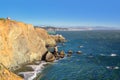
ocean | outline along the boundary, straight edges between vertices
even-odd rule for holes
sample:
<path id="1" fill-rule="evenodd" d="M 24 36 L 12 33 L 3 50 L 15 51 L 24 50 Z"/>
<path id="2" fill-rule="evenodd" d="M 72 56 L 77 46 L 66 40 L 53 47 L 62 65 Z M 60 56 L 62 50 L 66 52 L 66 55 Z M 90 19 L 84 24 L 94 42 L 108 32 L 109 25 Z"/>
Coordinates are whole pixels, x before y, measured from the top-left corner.
<path id="1" fill-rule="evenodd" d="M 60 31 L 56 33 L 61 34 L 67 39 L 67 42 L 63 44 L 64 43 L 59 43 L 58 45 L 59 51 L 64 50 L 67 55 L 67 53 L 70 50 L 74 51 L 73 52 L 72 56 L 69 57 L 65 56 L 65 58 L 59 60 L 54 62 L 55 63 L 51 63 L 45 67 L 39 75 L 42 76 L 37 80 L 120 80 L 120 31 L 118 30 L 107 30 L 99 31 L 95 30 L 97 31 Z M 78 51 L 82 51 L 82 54 L 77 54 L 76 52 Z"/>

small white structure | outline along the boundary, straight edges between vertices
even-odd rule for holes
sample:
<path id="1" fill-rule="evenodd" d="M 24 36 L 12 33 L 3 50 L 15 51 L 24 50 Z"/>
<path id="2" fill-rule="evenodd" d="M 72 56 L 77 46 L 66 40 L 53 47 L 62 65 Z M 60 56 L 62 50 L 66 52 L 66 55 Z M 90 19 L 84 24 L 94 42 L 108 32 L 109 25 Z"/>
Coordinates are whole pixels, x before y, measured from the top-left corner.
<path id="1" fill-rule="evenodd" d="M 10 20 L 12 18 L 8 17 L 7 16 L 7 20 Z"/>

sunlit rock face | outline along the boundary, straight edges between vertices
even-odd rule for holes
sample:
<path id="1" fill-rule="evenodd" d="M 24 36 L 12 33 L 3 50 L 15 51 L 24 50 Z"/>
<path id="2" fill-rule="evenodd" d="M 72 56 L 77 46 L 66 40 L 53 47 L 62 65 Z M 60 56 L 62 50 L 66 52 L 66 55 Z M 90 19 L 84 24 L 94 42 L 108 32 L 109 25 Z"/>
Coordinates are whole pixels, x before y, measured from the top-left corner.
<path id="1" fill-rule="evenodd" d="M 52 38 L 57 42 L 66 42 L 66 39 L 61 35 L 57 34 L 55 35 L 51 35 Z"/>
<path id="2" fill-rule="evenodd" d="M 35 28 L 36 32 L 37 32 L 39 37 L 40 37 L 44 40 L 46 45 L 51 46 L 57 45 L 56 44 L 56 42 L 54 38 L 50 35 L 48 35 L 47 31 L 43 29 L 39 28 Z"/>
<path id="3" fill-rule="evenodd" d="M 23 80 L 23 79 L 10 71 L 2 64 L 0 64 L 0 80 Z"/>
<path id="4" fill-rule="evenodd" d="M 47 50 L 45 46 L 49 43 L 52 44 L 54 43 L 55 45 L 55 42 L 52 38 L 50 38 L 50 42 L 49 41 L 49 36 L 45 30 L 40 29 L 36 29 L 31 25 L 20 22 L 18 22 L 10 20 L 0 20 L 0 63 L 4 64 L 7 68 L 11 68 L 10 69 L 20 65 L 21 64 L 25 63 L 30 62 L 37 59 L 41 59 L 42 56 Z M 52 42 L 51 42 L 52 40 L 54 41 Z"/>

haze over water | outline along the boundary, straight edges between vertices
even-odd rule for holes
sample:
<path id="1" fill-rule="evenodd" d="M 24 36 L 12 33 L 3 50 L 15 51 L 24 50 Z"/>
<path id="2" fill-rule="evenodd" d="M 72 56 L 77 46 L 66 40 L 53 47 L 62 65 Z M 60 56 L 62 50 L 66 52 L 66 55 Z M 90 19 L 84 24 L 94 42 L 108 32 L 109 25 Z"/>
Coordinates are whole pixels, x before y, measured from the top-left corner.
<path id="1" fill-rule="evenodd" d="M 57 32 L 62 35 L 69 41 L 64 44 L 66 45 L 59 44 L 60 47 L 59 48 L 60 50 L 64 50 L 66 52 L 71 49 L 74 52 L 72 56 L 70 57 L 66 57 L 47 66 L 40 75 L 42 74 L 42 78 L 39 80 L 120 80 L 120 31 L 76 31 L 78 32 L 72 31 L 73 32 L 68 31 L 64 32 Z M 82 54 L 76 54 L 76 51 L 81 51 L 84 53 Z"/>

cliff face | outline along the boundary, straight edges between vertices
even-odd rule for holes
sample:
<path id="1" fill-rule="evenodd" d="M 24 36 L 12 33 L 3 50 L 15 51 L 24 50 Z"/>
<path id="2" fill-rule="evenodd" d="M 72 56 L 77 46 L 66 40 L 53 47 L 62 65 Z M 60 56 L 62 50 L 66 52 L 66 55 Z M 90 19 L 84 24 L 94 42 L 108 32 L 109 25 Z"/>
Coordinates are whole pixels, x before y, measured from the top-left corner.
<path id="1" fill-rule="evenodd" d="M 54 38 L 52 36 L 48 35 L 47 31 L 41 28 L 35 28 L 36 31 L 39 37 L 40 37 L 44 40 L 46 45 L 53 46 L 57 43 L 56 42 Z"/>
<path id="2" fill-rule="evenodd" d="M 53 45 L 56 44 L 55 40 L 51 38 L 51 36 L 47 34 L 48 33 L 44 30 L 39 28 L 35 28 L 31 25 L 22 23 L 23 22 L 19 22 L 8 20 L 0 20 L 0 63 L 1 63 L 6 66 L 6 67 L 11 69 L 17 67 L 15 66 L 19 66 L 21 64 L 25 63 L 30 62 L 37 59 L 41 59 L 42 56 L 47 50 L 45 46 L 49 44 L 49 45 Z"/>
<path id="3" fill-rule="evenodd" d="M 5 67 L 4 65 L 0 64 L 0 80 L 24 80 L 22 78 L 16 75 L 10 71 L 6 68 Z"/>

